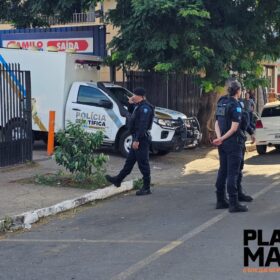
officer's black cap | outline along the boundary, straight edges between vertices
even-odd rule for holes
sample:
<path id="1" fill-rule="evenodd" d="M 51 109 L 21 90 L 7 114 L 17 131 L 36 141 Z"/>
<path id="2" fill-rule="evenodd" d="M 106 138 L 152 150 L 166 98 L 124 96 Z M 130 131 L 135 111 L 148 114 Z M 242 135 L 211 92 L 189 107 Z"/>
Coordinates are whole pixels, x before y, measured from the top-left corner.
<path id="1" fill-rule="evenodd" d="M 133 93 L 138 96 L 145 96 L 146 94 L 146 93 L 145 89 L 141 87 L 138 87 L 134 89 Z"/>

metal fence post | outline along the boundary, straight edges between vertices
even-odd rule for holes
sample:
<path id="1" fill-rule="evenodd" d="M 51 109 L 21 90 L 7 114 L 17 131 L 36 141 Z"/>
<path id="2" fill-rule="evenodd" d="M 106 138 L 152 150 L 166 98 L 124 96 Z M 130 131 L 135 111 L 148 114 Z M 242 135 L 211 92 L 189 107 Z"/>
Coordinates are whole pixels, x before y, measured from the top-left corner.
<path id="1" fill-rule="evenodd" d="M 54 150 L 54 138 L 55 122 L 55 111 L 50 111 L 49 114 L 49 125 L 48 140 L 48 144 L 47 153 L 50 157 L 53 154 Z"/>
<path id="2" fill-rule="evenodd" d="M 21 71 L 19 64 L 0 64 L 0 131 L 1 129 L 0 138 L 0 166 L 4 166 L 21 163 L 32 160 L 32 124 L 31 101 L 31 93 L 30 72 L 26 71 Z"/>

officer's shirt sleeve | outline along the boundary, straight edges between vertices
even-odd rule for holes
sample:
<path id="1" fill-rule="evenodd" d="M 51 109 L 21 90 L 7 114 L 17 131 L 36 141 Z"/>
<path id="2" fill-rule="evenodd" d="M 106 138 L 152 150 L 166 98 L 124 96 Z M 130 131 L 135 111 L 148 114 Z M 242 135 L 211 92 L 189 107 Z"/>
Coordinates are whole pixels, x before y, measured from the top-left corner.
<path id="1" fill-rule="evenodd" d="M 253 120 L 253 118 L 250 114 L 249 118 L 250 122 L 246 130 L 249 135 L 253 135 L 255 132 L 255 128 Z"/>
<path id="2" fill-rule="evenodd" d="M 133 141 L 139 141 L 140 138 L 144 137 L 146 132 L 147 132 L 149 123 L 150 121 L 151 116 L 152 112 L 150 107 L 149 109 L 149 106 L 141 106 L 141 107 L 139 110 L 139 128 L 134 137 Z"/>
<path id="3" fill-rule="evenodd" d="M 219 116 L 218 111 L 218 107 L 221 102 L 223 102 L 224 98 L 225 97 L 222 97 L 218 100 L 217 105 L 215 117 L 216 121 L 218 121 Z"/>
<path id="4" fill-rule="evenodd" d="M 231 114 L 230 113 L 231 117 L 231 121 L 233 122 L 236 122 L 240 124 L 241 123 L 242 115 L 242 109 L 239 104 L 235 104 L 230 108 Z"/>
<path id="5" fill-rule="evenodd" d="M 132 114 L 136 106 L 134 105 L 136 104 L 128 104 L 128 111 L 131 115 Z"/>

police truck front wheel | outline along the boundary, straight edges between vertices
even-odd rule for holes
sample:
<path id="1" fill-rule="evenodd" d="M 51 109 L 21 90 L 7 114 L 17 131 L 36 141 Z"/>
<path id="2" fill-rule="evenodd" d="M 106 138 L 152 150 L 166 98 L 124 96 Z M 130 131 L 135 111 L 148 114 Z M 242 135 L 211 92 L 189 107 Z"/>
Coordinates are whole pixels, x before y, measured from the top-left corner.
<path id="1" fill-rule="evenodd" d="M 127 157 L 129 152 L 131 148 L 132 142 L 132 136 L 129 131 L 125 131 L 121 134 L 119 142 L 119 151 L 121 152 L 122 156 Z"/>
<path id="2" fill-rule="evenodd" d="M 267 149 L 267 146 L 265 145 L 257 145 L 256 148 L 259 155 L 265 154 Z"/>

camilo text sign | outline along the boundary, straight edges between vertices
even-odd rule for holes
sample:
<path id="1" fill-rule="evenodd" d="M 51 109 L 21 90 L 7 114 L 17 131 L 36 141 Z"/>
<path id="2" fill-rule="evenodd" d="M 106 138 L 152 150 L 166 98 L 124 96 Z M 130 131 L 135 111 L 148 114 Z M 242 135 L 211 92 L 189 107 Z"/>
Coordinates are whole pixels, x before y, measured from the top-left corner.
<path id="1" fill-rule="evenodd" d="M 76 38 L 58 39 L 54 38 L 56 39 L 41 39 L 13 40 L 4 40 L 3 42 L 3 46 L 8 48 L 10 44 L 14 44 L 15 43 L 19 45 L 22 49 L 27 49 L 31 47 L 36 47 L 40 49 L 46 50 L 48 46 L 53 46 L 57 47 L 59 51 L 64 51 L 67 49 L 74 49 L 79 53 L 92 53 L 93 51 L 93 39 L 91 38 Z"/>

